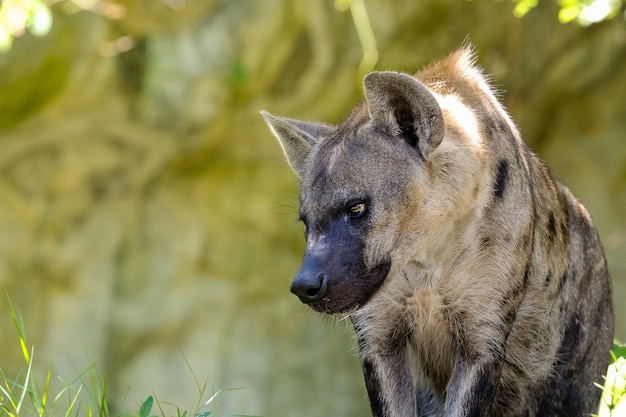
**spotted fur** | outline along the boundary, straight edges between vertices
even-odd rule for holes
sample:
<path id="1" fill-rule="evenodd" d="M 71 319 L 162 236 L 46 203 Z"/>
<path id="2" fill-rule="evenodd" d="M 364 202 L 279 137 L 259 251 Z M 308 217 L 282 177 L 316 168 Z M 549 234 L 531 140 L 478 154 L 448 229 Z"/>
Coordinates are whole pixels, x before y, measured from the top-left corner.
<path id="1" fill-rule="evenodd" d="M 372 72 L 364 78 L 365 100 L 337 127 L 263 114 L 299 178 L 301 187 L 301 218 L 305 224 L 307 244 L 303 262 L 292 284 L 292 292 L 317 312 L 349 314 L 355 328 L 365 380 L 374 417 L 443 416 L 587 416 L 596 411 L 600 393 L 593 383 L 602 381 L 613 337 L 613 315 L 610 282 L 601 244 L 587 211 L 523 142 L 518 131 L 474 62 L 471 48 L 465 47 L 411 75 L 389 72 Z"/>

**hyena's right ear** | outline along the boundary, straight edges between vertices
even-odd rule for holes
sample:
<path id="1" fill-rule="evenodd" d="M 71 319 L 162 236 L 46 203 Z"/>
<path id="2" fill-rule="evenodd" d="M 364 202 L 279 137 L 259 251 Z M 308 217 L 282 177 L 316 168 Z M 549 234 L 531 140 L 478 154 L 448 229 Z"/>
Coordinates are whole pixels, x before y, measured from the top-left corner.
<path id="1" fill-rule="evenodd" d="M 333 128 L 327 125 L 274 116 L 262 110 L 261 114 L 282 147 L 289 163 L 299 178 L 303 178 L 305 174 L 307 166 L 307 160 L 312 148 L 321 137 L 326 137 L 332 132 Z"/>
<path id="2" fill-rule="evenodd" d="M 393 72 L 373 72 L 364 77 L 364 90 L 371 118 L 374 123 L 385 128 L 393 134 L 399 134 L 412 146 L 418 149 L 426 161 L 432 152 L 442 141 L 445 131 L 445 125 L 441 109 L 434 95 L 421 83 L 416 79 L 406 74 Z"/>

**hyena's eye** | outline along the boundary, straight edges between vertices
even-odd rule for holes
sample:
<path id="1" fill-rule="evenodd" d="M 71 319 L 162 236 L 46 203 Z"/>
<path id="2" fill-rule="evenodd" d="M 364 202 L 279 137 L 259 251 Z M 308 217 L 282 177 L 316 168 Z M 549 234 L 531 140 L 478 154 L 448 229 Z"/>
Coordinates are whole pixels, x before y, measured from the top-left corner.
<path id="1" fill-rule="evenodd" d="M 361 217 L 365 214 L 367 207 L 366 202 L 362 200 L 357 200 L 349 202 L 346 208 L 346 213 L 348 217 L 355 218 Z"/>

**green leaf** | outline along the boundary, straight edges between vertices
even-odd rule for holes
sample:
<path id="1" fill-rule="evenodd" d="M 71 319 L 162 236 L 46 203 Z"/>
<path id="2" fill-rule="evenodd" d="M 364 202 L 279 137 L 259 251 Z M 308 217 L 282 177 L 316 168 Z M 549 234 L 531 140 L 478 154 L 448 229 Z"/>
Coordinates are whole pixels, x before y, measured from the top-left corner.
<path id="1" fill-rule="evenodd" d="M 153 404 L 153 397 L 149 396 L 144 402 L 141 406 L 139 412 L 139 417 L 150 417 L 150 412 L 152 408 Z"/>
<path id="2" fill-rule="evenodd" d="M 613 347 L 612 352 L 615 356 L 617 358 L 621 357 L 625 357 L 626 359 L 626 345 L 620 344 L 616 342 Z"/>

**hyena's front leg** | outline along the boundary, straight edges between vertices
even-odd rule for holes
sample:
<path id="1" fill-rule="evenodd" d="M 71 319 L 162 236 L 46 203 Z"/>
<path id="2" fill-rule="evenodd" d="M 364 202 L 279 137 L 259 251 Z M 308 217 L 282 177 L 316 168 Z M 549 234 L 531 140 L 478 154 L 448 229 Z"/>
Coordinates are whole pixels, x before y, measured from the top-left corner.
<path id="1" fill-rule="evenodd" d="M 497 308 L 499 304 L 497 296 L 490 304 L 487 300 L 481 304 L 482 308 L 481 312 L 459 309 L 452 321 L 457 326 L 457 357 L 449 380 L 446 388 L 445 409 L 444 417 L 487 417 L 492 415 L 494 401 L 500 380 L 506 354 L 506 341 L 511 330 L 516 311 L 521 295 L 517 296 L 510 295 L 502 298 L 508 300 L 507 309 Z"/>
<path id="2" fill-rule="evenodd" d="M 372 411 L 374 417 L 415 417 L 415 409 L 413 389 L 410 368 L 406 356 L 406 349 L 391 354 L 362 356 L 361 361 L 365 382 Z"/>
<path id="3" fill-rule="evenodd" d="M 371 343 L 366 332 L 355 325 L 360 352 L 360 358 L 369 399 L 372 411 L 374 417 L 415 417 L 415 399 L 410 365 L 408 355 L 406 339 L 400 340 L 389 339 L 382 347 L 379 338 L 375 343 Z"/>
<path id="4" fill-rule="evenodd" d="M 484 417 L 491 416 L 493 403 L 502 368 L 502 362 L 492 357 L 477 357 L 470 359 L 461 359 L 456 364 L 451 379 L 448 384 L 445 408 L 445 417 Z"/>

